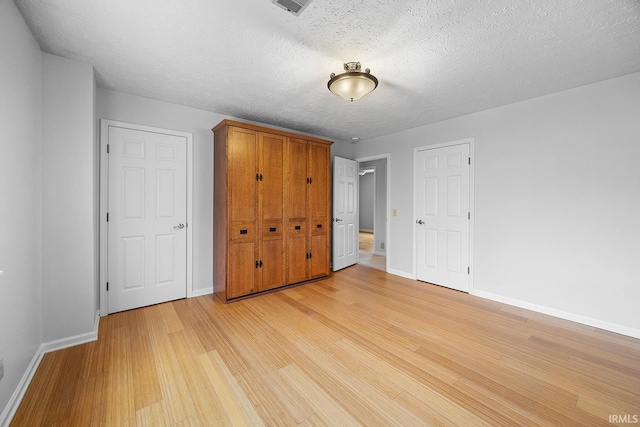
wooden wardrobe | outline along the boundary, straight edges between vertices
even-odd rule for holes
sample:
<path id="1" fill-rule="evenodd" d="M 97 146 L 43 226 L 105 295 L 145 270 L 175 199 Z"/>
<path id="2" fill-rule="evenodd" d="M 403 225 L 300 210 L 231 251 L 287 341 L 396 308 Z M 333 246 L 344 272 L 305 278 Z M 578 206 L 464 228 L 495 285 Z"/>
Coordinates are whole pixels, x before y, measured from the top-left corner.
<path id="1" fill-rule="evenodd" d="M 214 133 L 214 257 L 213 274 L 215 295 L 225 302 L 282 287 L 328 276 L 330 255 L 331 164 L 330 159 L 330 141 L 228 120 L 224 120 L 212 129 Z"/>

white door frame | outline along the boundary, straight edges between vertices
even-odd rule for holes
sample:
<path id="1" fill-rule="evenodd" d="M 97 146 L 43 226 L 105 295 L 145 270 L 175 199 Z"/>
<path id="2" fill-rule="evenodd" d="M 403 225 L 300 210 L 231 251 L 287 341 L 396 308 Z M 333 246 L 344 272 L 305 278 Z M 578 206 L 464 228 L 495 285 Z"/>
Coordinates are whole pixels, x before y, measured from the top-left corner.
<path id="1" fill-rule="evenodd" d="M 470 214 L 469 231 L 469 264 L 470 268 L 469 277 L 469 288 L 468 293 L 473 295 L 474 287 L 474 234 L 475 214 L 474 191 L 475 144 L 475 138 L 466 138 L 464 139 L 429 145 L 414 148 L 412 164 L 414 165 L 419 151 L 434 149 L 464 144 L 469 144 L 469 155 L 471 159 L 469 173 L 469 210 Z M 418 217 L 417 206 L 417 189 L 414 184 L 413 194 L 413 279 L 417 281 L 417 247 L 418 243 L 417 234 L 417 222 Z M 416 183 L 416 172 L 414 168 L 413 177 L 413 183 Z"/>
<path id="2" fill-rule="evenodd" d="M 188 299 L 193 296 L 193 261 L 192 257 L 193 227 L 193 134 L 191 133 L 123 122 L 105 119 L 100 119 L 100 218 L 99 222 L 100 226 L 100 316 L 108 316 L 108 301 L 106 288 L 108 267 L 108 239 L 106 218 L 108 209 L 109 179 L 109 163 L 107 150 L 109 127 L 115 127 L 182 137 L 186 138 L 187 186 L 187 218 L 186 237 L 187 241 L 186 248 L 187 254 L 186 267 L 186 294 Z"/>
<path id="3" fill-rule="evenodd" d="M 375 236 L 376 214 L 376 191 L 375 166 L 374 166 L 370 168 L 373 169 L 374 178 L 373 181 L 373 199 L 374 203 L 373 216 L 373 228 L 372 232 Z M 361 198 L 360 185 L 358 191 L 358 195 L 359 203 Z M 360 211 L 358 208 L 358 213 L 360 216 Z M 359 165 L 359 171 L 362 170 Z M 374 245 L 374 253 L 375 251 L 376 247 Z M 359 223 L 359 217 L 358 219 L 358 225 Z M 359 233 L 359 228 L 358 231 Z"/>
<path id="4" fill-rule="evenodd" d="M 391 157 L 390 153 L 386 153 L 382 154 L 356 158 L 355 160 L 360 163 L 375 160 L 386 159 L 386 211 L 385 249 L 386 256 L 385 259 L 385 271 L 389 272 L 389 261 L 393 245 L 392 245 L 390 229 L 391 213 L 390 203 L 391 185 Z M 374 233 L 375 231 L 375 221 L 374 223 Z"/>

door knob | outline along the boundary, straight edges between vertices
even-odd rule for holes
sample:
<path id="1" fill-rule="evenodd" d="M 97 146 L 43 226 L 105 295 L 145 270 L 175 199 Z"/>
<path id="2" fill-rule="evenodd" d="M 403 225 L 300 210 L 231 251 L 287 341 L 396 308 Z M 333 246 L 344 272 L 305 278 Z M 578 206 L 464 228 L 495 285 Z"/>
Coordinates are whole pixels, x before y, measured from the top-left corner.
<path id="1" fill-rule="evenodd" d="M 420 225 L 425 224 L 425 222 L 421 220 L 417 220 L 416 223 Z"/>
<path id="2" fill-rule="evenodd" d="M 173 227 L 174 230 L 179 230 L 184 228 L 186 226 L 182 223 L 181 223 L 178 225 Z"/>
<path id="3" fill-rule="evenodd" d="M 337 222 L 342 222 L 343 220 L 339 218 L 334 218 L 334 221 Z"/>

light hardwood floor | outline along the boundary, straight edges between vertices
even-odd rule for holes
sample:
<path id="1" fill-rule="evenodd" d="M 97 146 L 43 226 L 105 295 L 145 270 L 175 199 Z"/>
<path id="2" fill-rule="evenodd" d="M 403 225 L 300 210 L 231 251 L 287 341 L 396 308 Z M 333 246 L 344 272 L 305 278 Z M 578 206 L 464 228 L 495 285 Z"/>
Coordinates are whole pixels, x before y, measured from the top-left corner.
<path id="1" fill-rule="evenodd" d="M 223 425 L 346 426 L 478 425 L 583 426 L 609 425 L 609 415 L 640 415 L 640 340 L 553 318 L 357 265 L 335 274 L 327 280 L 225 305 L 208 296 L 162 304 L 101 318 L 98 341 L 45 355 L 14 418 L 12 426 L 170 425 L 213 426 Z"/>
<path id="2" fill-rule="evenodd" d="M 359 231 L 359 264 L 376 269 L 386 271 L 386 257 L 384 256 L 374 254 L 374 234 L 369 232 L 365 232 Z"/>
<path id="3" fill-rule="evenodd" d="M 359 250 L 367 252 L 374 252 L 374 234 L 369 232 L 365 232 L 359 231 Z"/>

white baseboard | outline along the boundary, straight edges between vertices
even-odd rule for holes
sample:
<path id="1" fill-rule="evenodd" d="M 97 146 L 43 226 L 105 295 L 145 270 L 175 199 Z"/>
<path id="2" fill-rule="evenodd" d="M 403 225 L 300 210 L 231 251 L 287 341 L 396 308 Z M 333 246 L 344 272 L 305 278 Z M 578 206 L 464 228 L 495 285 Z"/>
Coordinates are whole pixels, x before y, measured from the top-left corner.
<path id="1" fill-rule="evenodd" d="M 635 329 L 620 325 L 607 322 L 592 318 L 538 305 L 515 299 L 491 293 L 480 291 L 473 291 L 472 295 L 502 303 L 530 310 L 536 312 L 567 320 L 609 331 L 640 339 L 640 330 Z"/>
<path id="2" fill-rule="evenodd" d="M 213 294 L 213 284 L 210 288 L 206 288 L 202 289 L 194 290 L 193 291 L 192 297 L 197 297 L 206 295 Z"/>
<path id="3" fill-rule="evenodd" d="M 26 371 L 8 402 L 4 410 L 0 416 L 0 427 L 8 427 L 16 412 L 37 369 L 44 354 L 43 350 L 43 345 L 41 345 L 32 359 Z"/>
<path id="4" fill-rule="evenodd" d="M 386 252 L 374 251 L 373 254 L 376 255 L 382 256 L 386 256 Z"/>
<path id="5" fill-rule="evenodd" d="M 536 312 L 594 327 L 616 333 L 634 338 L 640 339 L 640 330 L 600 320 L 539 305 L 487 292 L 474 290 L 469 293 L 475 296 L 526 309 Z M 389 269 L 387 273 L 410 279 L 415 280 L 412 274 L 397 270 Z"/>
<path id="6" fill-rule="evenodd" d="M 52 341 L 46 343 L 42 343 L 36 352 L 26 370 L 17 387 L 6 406 L 0 417 L 0 427 L 8 427 L 23 398 L 30 383 L 34 376 L 43 357 L 46 353 L 97 340 L 100 315 L 97 310 L 94 322 L 94 331 L 87 333 Z"/>
<path id="7" fill-rule="evenodd" d="M 406 273 L 407 272 L 392 269 L 388 269 L 387 272 L 390 274 L 396 275 L 402 277 L 409 279 L 415 280 L 415 278 L 412 274 Z"/>
<path id="8" fill-rule="evenodd" d="M 50 352 L 59 350 L 77 345 L 86 343 L 96 341 L 98 337 L 98 332 L 99 322 L 100 316 L 98 311 L 95 318 L 94 325 L 94 330 L 90 332 L 56 340 L 45 343 L 42 344 L 43 354 Z"/>

